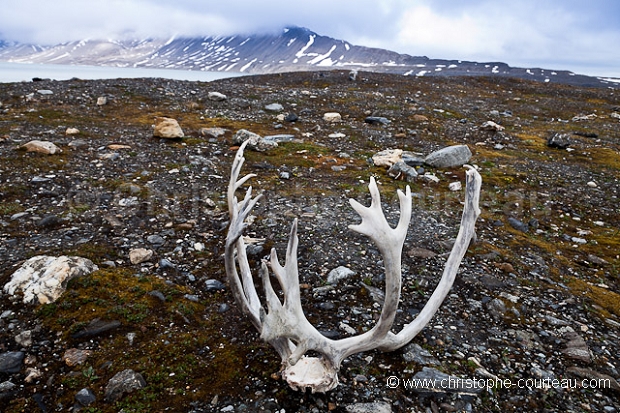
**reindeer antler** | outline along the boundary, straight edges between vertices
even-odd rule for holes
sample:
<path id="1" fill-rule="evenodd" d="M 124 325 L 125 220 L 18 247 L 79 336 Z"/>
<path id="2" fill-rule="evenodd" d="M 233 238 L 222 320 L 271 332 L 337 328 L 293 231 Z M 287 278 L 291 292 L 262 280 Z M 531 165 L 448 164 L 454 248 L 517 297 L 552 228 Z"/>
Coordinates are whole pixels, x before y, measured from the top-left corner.
<path id="1" fill-rule="evenodd" d="M 293 220 L 287 249 L 285 265 L 280 264 L 276 251 L 272 249 L 269 264 L 284 293 L 284 302 L 280 301 L 271 284 L 267 262 L 263 261 L 260 271 L 268 310 L 262 307 L 256 290 L 245 250 L 242 234 L 247 225 L 245 221 L 262 195 L 252 197 L 252 187 L 248 189 L 243 200 L 238 202 L 234 192 L 255 175 L 250 174 L 238 179 L 244 161 L 243 154 L 247 141 L 240 146 L 233 162 L 228 194 L 230 225 L 226 240 L 225 259 L 227 276 L 235 299 L 261 334 L 261 338 L 272 345 L 282 357 L 282 375 L 293 389 L 309 388 L 314 392 L 324 392 L 332 389 L 339 383 L 337 374 L 343 359 L 352 354 L 377 348 L 383 351 L 391 351 L 401 347 L 413 339 L 430 320 L 441 304 L 453 284 L 458 268 L 471 240 L 475 237 L 474 226 L 480 212 L 478 207 L 481 179 L 476 170 L 470 167 L 467 173 L 466 202 L 459 233 L 439 285 L 417 318 L 396 335 L 390 332 L 397 311 L 401 288 L 401 255 L 411 217 L 411 193 L 408 186 L 405 193 L 398 191 L 401 212 L 399 221 L 395 229 L 389 225 L 381 208 L 380 195 L 375 180 L 371 178 L 369 186 L 372 201 L 370 207 L 365 207 L 354 200 L 350 200 L 351 205 L 362 219 L 361 223 L 348 228 L 368 237 L 377 245 L 384 259 L 386 280 L 385 299 L 379 320 L 371 330 L 356 336 L 333 340 L 322 335 L 305 317 L 301 304 L 297 263 L 297 220 Z M 308 357 L 304 355 L 311 350 L 318 352 L 321 357 Z"/>

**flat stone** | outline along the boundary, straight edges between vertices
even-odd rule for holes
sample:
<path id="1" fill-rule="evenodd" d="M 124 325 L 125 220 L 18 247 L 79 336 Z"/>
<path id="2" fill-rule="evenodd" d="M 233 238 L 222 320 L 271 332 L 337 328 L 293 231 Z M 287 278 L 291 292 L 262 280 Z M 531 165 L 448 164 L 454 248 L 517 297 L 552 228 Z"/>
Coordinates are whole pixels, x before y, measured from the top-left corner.
<path id="1" fill-rule="evenodd" d="M 29 152 L 33 152 L 51 155 L 62 152 L 62 150 L 52 143 L 47 141 L 33 140 L 21 146 L 20 148 L 24 149 Z"/>
<path id="2" fill-rule="evenodd" d="M 430 154 L 425 159 L 425 163 L 436 168 L 448 168 L 461 166 L 467 163 L 471 159 L 472 153 L 467 145 L 454 145 L 441 149 Z"/>
<path id="3" fill-rule="evenodd" d="M 415 343 L 411 343 L 403 349 L 403 357 L 405 361 L 410 363 L 412 362 L 421 365 L 440 365 L 440 362 L 427 350 L 423 348 L 419 345 Z"/>
<path id="4" fill-rule="evenodd" d="M 96 318 L 90 322 L 87 326 L 73 334 L 72 335 L 73 338 L 84 338 L 96 336 L 100 334 L 104 333 L 119 327 L 121 324 L 118 320 L 107 321 Z"/>
<path id="5" fill-rule="evenodd" d="M 369 116 L 364 119 L 364 122 L 373 125 L 378 125 L 376 124 L 383 125 L 387 125 L 391 123 L 392 122 L 388 119 L 384 117 Z"/>
<path id="6" fill-rule="evenodd" d="M 357 403 L 346 406 L 345 408 L 348 413 L 391 413 L 392 409 L 390 404 L 385 402 L 372 402 L 370 403 Z"/>

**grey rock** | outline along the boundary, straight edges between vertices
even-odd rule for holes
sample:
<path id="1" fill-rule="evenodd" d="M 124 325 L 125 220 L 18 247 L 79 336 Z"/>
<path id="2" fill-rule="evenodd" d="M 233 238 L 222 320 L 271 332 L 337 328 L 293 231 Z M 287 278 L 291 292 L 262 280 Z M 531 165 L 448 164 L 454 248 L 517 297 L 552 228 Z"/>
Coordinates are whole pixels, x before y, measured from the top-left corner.
<path id="1" fill-rule="evenodd" d="M 295 137 L 294 135 L 286 134 L 280 134 L 276 135 L 272 135 L 266 136 L 262 139 L 266 142 L 272 142 L 279 143 L 290 142 L 294 141 Z"/>
<path id="2" fill-rule="evenodd" d="M 83 388 L 75 395 L 75 399 L 80 405 L 85 407 L 90 405 L 94 403 L 96 401 L 96 397 L 92 390 L 91 390 L 87 388 Z"/>
<path id="3" fill-rule="evenodd" d="M 162 292 L 157 290 L 152 290 L 154 291 L 151 291 L 147 294 L 149 295 L 160 300 L 160 301 L 165 302 L 166 300 L 166 298 Z"/>
<path id="4" fill-rule="evenodd" d="M 423 166 L 425 161 L 423 157 L 414 154 L 410 152 L 404 151 L 402 154 L 402 160 L 408 165 L 414 167 Z"/>
<path id="5" fill-rule="evenodd" d="M 164 245 L 165 243 L 165 239 L 159 235 L 155 234 L 147 237 L 147 242 L 154 246 L 155 247 L 160 247 Z"/>
<path id="6" fill-rule="evenodd" d="M 284 121 L 289 122 L 295 122 L 299 120 L 299 117 L 294 113 L 288 113 L 284 119 Z"/>
<path id="7" fill-rule="evenodd" d="M 11 352 L 0 353 L 0 373 L 17 373 L 21 370 L 22 364 L 26 353 L 20 351 L 9 351 Z"/>
<path id="8" fill-rule="evenodd" d="M 18 334 L 15 338 L 16 343 L 22 347 L 30 347 L 32 344 L 32 331 L 30 330 L 25 330 Z"/>
<path id="9" fill-rule="evenodd" d="M 387 125 L 391 123 L 392 122 L 388 119 L 384 117 L 369 116 L 364 119 L 364 122 L 373 125 L 378 125 L 376 124 L 383 125 Z"/>
<path id="10" fill-rule="evenodd" d="M 425 159 L 425 163 L 430 166 L 437 168 L 448 168 L 461 166 L 467 163 L 472 158 L 472 153 L 467 145 L 455 145 L 453 146 L 447 147 L 431 153 Z"/>
<path id="11" fill-rule="evenodd" d="M 277 103 L 271 103 L 273 104 L 266 105 L 264 109 L 271 112 L 280 112 L 284 110 L 284 108 L 281 104 Z"/>
<path id="12" fill-rule="evenodd" d="M 15 384 L 9 381 L 5 381 L 1 383 L 0 384 L 0 394 L 8 392 L 17 386 Z"/>
<path id="13" fill-rule="evenodd" d="M 214 279 L 210 279 L 205 282 L 206 291 L 218 291 L 223 290 L 226 288 L 225 284 L 224 284 L 218 280 Z"/>
<path id="14" fill-rule="evenodd" d="M 121 323 L 116 320 L 108 321 L 102 320 L 97 318 L 92 320 L 87 326 L 71 335 L 74 338 L 82 338 L 93 337 L 120 327 Z"/>
<path id="15" fill-rule="evenodd" d="M 592 359 L 588 346 L 584 339 L 571 329 L 564 334 L 563 338 L 567 340 L 566 347 L 562 352 L 566 357 L 586 363 L 590 363 Z"/>
<path id="16" fill-rule="evenodd" d="M 403 349 L 403 357 L 405 361 L 410 363 L 412 362 L 421 365 L 439 365 L 440 363 L 428 350 L 424 349 L 419 345 L 415 343 L 411 343 Z"/>
<path id="17" fill-rule="evenodd" d="M 129 393 L 144 388 L 147 384 L 141 374 L 130 369 L 126 369 L 113 376 L 107 384 L 105 390 L 104 400 L 109 403 L 115 402 L 122 398 L 125 393 Z"/>
<path id="18" fill-rule="evenodd" d="M 249 141 L 247 145 L 248 149 L 254 150 L 259 152 L 263 152 L 269 150 L 278 146 L 278 143 L 274 141 L 268 141 L 264 140 L 261 136 L 255 133 L 249 131 L 245 129 L 240 129 L 242 130 L 237 131 L 233 137 L 233 144 L 239 145 L 246 141 Z"/>
<path id="19" fill-rule="evenodd" d="M 478 395 L 484 391 L 485 387 L 481 386 L 480 382 L 469 379 L 465 379 L 443 373 L 433 368 L 425 367 L 422 370 L 414 375 L 413 379 L 417 380 L 418 386 L 414 386 L 410 389 L 421 395 L 457 393 L 464 395 Z M 427 384 L 436 384 L 433 386 Z M 429 386 L 424 386 L 425 383 Z"/>
<path id="20" fill-rule="evenodd" d="M 35 224 L 39 227 L 44 228 L 51 228 L 59 226 L 62 222 L 61 218 L 55 215 L 47 215 L 40 220 Z"/>
<path id="21" fill-rule="evenodd" d="M 509 223 L 513 228 L 518 230 L 522 232 L 528 232 L 529 230 L 529 226 L 516 218 L 511 217 L 507 219 Z"/>
<path id="22" fill-rule="evenodd" d="M 496 320 L 501 320 L 504 316 L 507 310 L 506 306 L 502 300 L 495 298 L 487 303 L 487 310 L 492 317 Z"/>
<path id="23" fill-rule="evenodd" d="M 404 161 L 399 161 L 392 165 L 388 170 L 387 174 L 391 177 L 395 179 L 400 179 L 398 178 L 404 177 L 406 181 L 411 182 L 417 178 L 418 176 L 416 169 L 408 165 Z"/>
<path id="24" fill-rule="evenodd" d="M 346 411 L 349 413 L 391 413 L 392 409 L 390 404 L 385 402 L 374 402 L 370 403 L 358 403 L 349 405 L 345 407 Z"/>
<path id="25" fill-rule="evenodd" d="M 160 269 L 176 269 L 176 265 L 166 258 L 164 258 L 159 261 L 159 265 Z"/>

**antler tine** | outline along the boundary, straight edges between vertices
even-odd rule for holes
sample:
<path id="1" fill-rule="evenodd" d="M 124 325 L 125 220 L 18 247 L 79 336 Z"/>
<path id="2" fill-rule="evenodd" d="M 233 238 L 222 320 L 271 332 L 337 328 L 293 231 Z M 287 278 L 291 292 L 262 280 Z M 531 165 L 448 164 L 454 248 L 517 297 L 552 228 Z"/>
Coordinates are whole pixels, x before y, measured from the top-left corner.
<path id="1" fill-rule="evenodd" d="M 388 223 L 381 206 L 379 192 L 375 180 L 371 177 L 369 185 L 369 191 L 372 199 L 370 207 L 365 207 L 354 200 L 349 200 L 352 206 L 362 218 L 361 224 L 348 226 L 350 229 L 368 236 L 378 247 L 384 259 L 385 273 L 385 298 L 381 314 L 375 326 L 367 332 L 358 336 L 345 339 L 338 343 L 342 351 L 341 357 L 344 358 L 349 355 L 377 347 L 376 343 L 384 339 L 389 332 L 393 324 L 399 303 L 401 288 L 401 254 L 411 216 L 411 193 L 408 186 L 405 194 L 399 191 L 401 214 L 398 225 L 393 229 Z"/>
<path id="2" fill-rule="evenodd" d="M 408 343 L 426 326 L 445 298 L 453 285 L 458 269 L 471 241 L 475 236 L 475 223 L 480 214 L 479 201 L 482 179 L 477 170 L 469 165 L 464 165 L 469 169 L 466 173 L 466 197 L 459 231 L 455 243 L 446 263 L 440 281 L 429 299 L 417 317 L 397 334 L 390 333 L 377 347 L 380 351 L 393 351 Z"/>

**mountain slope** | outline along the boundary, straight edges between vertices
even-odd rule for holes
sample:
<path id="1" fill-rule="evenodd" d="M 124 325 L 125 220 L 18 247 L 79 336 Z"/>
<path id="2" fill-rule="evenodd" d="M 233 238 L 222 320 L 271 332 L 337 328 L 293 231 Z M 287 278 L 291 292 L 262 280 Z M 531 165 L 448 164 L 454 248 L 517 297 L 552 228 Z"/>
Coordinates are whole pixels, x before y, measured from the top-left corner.
<path id="1" fill-rule="evenodd" d="M 48 46 L 0 43 L 0 61 L 28 63 L 47 63 L 81 65 L 95 65 L 127 67 L 163 68 L 189 70 L 237 72 L 250 74 L 333 69 L 354 69 L 378 72 L 422 76 L 484 75 L 517 77 L 546 82 L 577 84 L 587 86 L 609 86 L 614 84 L 598 78 L 580 75 L 567 71 L 556 71 L 540 69 L 513 68 L 504 63 L 484 63 L 450 60 L 431 59 L 423 56 L 412 56 L 381 49 L 353 45 L 345 41 L 323 36 L 304 28 L 290 27 L 277 34 L 218 36 L 195 38 L 149 39 L 134 41 L 98 40 L 84 40 Z"/>

